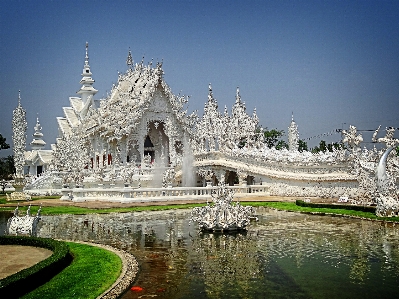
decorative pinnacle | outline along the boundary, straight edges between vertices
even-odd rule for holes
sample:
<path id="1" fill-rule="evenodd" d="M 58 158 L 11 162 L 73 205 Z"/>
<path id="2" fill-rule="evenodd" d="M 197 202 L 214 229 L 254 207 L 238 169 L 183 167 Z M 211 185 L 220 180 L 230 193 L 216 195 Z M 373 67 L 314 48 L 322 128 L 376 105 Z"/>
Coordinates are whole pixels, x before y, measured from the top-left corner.
<path id="1" fill-rule="evenodd" d="M 133 65 L 133 59 L 131 53 L 130 46 L 129 48 L 128 55 L 126 63 L 127 63 L 129 69 L 131 69 Z"/>
<path id="2" fill-rule="evenodd" d="M 89 64 L 88 49 L 88 42 L 86 42 L 86 50 L 85 61 L 85 65 L 88 65 Z"/>
<path id="3" fill-rule="evenodd" d="M 294 118 L 293 113 L 292 111 L 292 122 L 294 122 Z"/>
<path id="4" fill-rule="evenodd" d="M 20 93 L 21 93 L 19 89 L 18 100 L 18 106 L 21 106 L 21 97 Z"/>
<path id="5" fill-rule="evenodd" d="M 239 103 L 241 98 L 240 97 L 239 87 L 237 87 L 236 94 L 236 103 Z"/>

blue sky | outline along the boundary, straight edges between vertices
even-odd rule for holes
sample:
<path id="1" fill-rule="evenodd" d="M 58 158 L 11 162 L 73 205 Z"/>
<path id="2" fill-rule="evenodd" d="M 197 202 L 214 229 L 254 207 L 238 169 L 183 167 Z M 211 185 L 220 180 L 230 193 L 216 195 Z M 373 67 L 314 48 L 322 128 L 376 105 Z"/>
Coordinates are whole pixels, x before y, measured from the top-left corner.
<path id="1" fill-rule="evenodd" d="M 166 81 L 176 94 L 180 92 L 190 96 L 188 111 L 197 109 L 202 116 L 210 82 L 221 111 L 234 105 L 236 86 L 240 87 L 241 96 L 251 114 L 256 106 L 262 127 L 287 130 L 292 112 L 299 128 L 300 138 L 309 138 L 354 124 L 360 129 L 376 129 L 378 125 L 399 127 L 399 1 L 198 1 L 13 1 L 5 0 L 0 2 L 0 132 L 11 143 L 11 128 L 12 110 L 17 106 L 19 89 L 23 107 L 27 110 L 28 130 L 28 142 L 31 142 L 37 112 L 43 127 L 44 139 L 48 144 L 56 142 L 57 130 L 56 116 L 63 116 L 62 107 L 69 105 L 68 97 L 76 95 L 84 61 L 85 41 L 89 42 L 90 65 L 95 81 L 94 87 L 99 90 L 95 98 L 101 99 L 116 81 L 118 72 L 126 71 L 126 58 L 130 46 L 134 61 L 163 60 Z M 316 138 L 308 142 L 312 147 L 322 139 L 339 142 L 340 134 Z M 11 150 L 1 150 L 0 155 L 11 154 Z M 366 141 L 372 137 L 365 134 Z"/>

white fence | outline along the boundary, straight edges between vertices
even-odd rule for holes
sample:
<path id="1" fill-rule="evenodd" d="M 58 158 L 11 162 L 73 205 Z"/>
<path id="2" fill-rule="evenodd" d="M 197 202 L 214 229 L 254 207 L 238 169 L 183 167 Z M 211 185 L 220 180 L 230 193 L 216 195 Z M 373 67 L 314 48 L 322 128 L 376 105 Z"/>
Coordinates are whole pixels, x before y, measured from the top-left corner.
<path id="1" fill-rule="evenodd" d="M 74 189 L 64 188 L 61 190 L 63 195 L 61 199 L 64 200 L 70 200 L 79 202 L 86 201 L 101 201 L 132 202 L 164 201 L 183 200 L 211 199 L 211 192 L 219 187 L 184 187 L 162 188 L 138 188 L 126 187 L 122 188 L 118 188 L 72 188 Z M 227 188 L 234 189 L 236 194 L 261 193 L 267 194 L 269 187 L 264 185 L 249 185 L 247 186 L 227 186 Z"/>

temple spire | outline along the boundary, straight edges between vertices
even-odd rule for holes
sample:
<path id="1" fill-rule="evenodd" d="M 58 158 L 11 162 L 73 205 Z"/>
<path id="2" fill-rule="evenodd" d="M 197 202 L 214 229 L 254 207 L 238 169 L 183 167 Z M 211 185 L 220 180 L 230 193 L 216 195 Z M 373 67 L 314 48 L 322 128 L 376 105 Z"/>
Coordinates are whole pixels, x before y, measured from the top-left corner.
<path id="1" fill-rule="evenodd" d="M 239 87 L 237 87 L 236 94 L 236 103 L 239 103 L 241 100 L 239 89 Z"/>
<path id="2" fill-rule="evenodd" d="M 294 120 L 293 113 L 292 111 L 292 120 L 289 127 L 288 128 L 288 142 L 289 150 L 292 151 L 297 151 L 298 149 L 299 136 L 298 127 Z"/>
<path id="3" fill-rule="evenodd" d="M 131 53 L 130 46 L 129 48 L 128 55 L 126 63 L 127 63 L 128 69 L 132 69 L 133 65 L 133 59 Z"/>
<path id="4" fill-rule="evenodd" d="M 85 57 L 85 61 L 82 74 L 82 78 L 80 81 L 81 86 L 80 90 L 76 93 L 81 94 L 82 100 L 84 104 L 86 103 L 88 98 L 94 96 L 98 91 L 92 86 L 95 81 L 91 77 L 92 75 L 89 64 L 88 46 L 88 42 L 86 42 Z"/>
<path id="5" fill-rule="evenodd" d="M 85 66 L 89 67 L 89 63 L 88 48 L 88 42 L 86 42 L 86 49 L 85 62 Z"/>
<path id="6" fill-rule="evenodd" d="M 43 135 L 41 132 L 42 128 L 39 121 L 39 117 L 37 115 L 37 121 L 35 127 L 34 126 L 35 131 L 33 135 L 33 141 L 30 143 L 32 150 L 38 150 L 42 149 L 45 145 L 46 144 L 43 140 Z"/>
<path id="7" fill-rule="evenodd" d="M 208 88 L 208 101 L 212 101 L 213 100 L 213 96 L 211 83 L 209 83 Z"/>

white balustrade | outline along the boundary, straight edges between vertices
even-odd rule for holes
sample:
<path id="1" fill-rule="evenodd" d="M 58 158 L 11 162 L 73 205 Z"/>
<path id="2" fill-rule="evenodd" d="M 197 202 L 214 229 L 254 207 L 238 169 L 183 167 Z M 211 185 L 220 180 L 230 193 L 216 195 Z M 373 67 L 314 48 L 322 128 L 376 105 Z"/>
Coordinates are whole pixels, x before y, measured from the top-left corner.
<path id="1" fill-rule="evenodd" d="M 217 189 L 217 187 L 185 187 L 163 188 L 134 188 L 130 187 L 118 188 L 102 188 L 85 188 L 63 189 L 64 193 L 71 194 L 70 198 L 74 201 L 80 202 L 81 201 L 113 201 L 124 202 L 157 201 L 180 200 L 197 200 L 209 198 L 211 197 L 212 191 Z M 250 185 L 246 186 L 228 186 L 225 188 L 233 189 L 236 194 L 260 193 L 264 193 L 268 192 L 269 187 L 265 185 Z M 68 200 L 68 197 L 63 198 Z"/>

